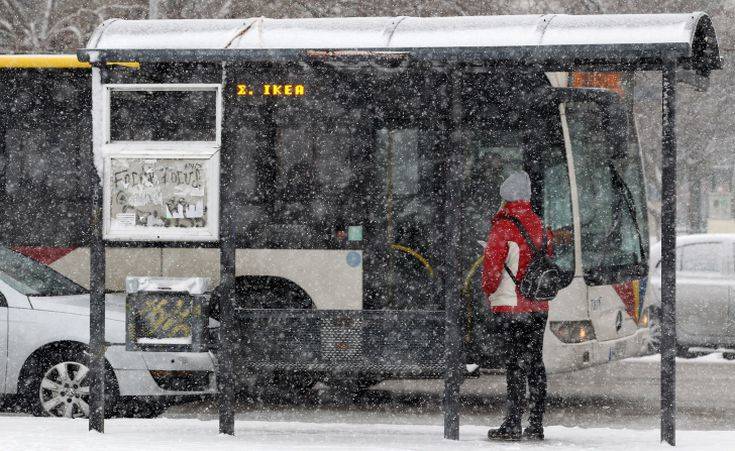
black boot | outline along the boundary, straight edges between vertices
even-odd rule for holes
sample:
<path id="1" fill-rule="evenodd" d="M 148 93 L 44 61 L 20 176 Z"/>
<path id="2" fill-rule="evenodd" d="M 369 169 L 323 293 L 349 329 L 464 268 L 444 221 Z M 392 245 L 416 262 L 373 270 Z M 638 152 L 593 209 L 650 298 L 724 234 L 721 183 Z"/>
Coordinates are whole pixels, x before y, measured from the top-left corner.
<path id="1" fill-rule="evenodd" d="M 488 440 L 513 441 L 517 441 L 521 440 L 521 426 L 519 422 L 511 422 L 506 419 L 498 429 L 492 429 L 488 431 Z"/>
<path id="2" fill-rule="evenodd" d="M 523 431 L 522 436 L 523 440 L 535 441 L 539 441 L 544 440 L 544 432 L 542 424 L 539 422 L 531 422 L 527 428 Z"/>

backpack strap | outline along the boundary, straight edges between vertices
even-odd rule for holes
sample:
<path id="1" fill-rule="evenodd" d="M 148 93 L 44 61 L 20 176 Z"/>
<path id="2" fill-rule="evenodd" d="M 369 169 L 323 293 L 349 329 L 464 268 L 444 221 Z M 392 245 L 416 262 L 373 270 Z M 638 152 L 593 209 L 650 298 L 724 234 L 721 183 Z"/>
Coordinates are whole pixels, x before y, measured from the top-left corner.
<path id="1" fill-rule="evenodd" d="M 506 265 L 508 264 L 504 264 L 504 267 L 507 273 L 515 285 L 519 285 L 518 284 L 516 277 L 512 274 L 512 272 L 508 266 Z"/>
<path id="2" fill-rule="evenodd" d="M 532 250 L 536 257 L 542 257 L 546 254 L 540 251 L 535 244 L 527 231 L 518 218 L 508 215 L 504 215 L 499 217 L 499 219 L 505 219 L 510 221 L 514 224 L 521 234 L 526 242 Z M 546 247 L 546 234 L 544 229 L 542 225 L 542 243 L 545 249 Z"/>
<path id="3" fill-rule="evenodd" d="M 508 220 L 514 224 L 521 234 L 526 242 L 532 250 L 536 257 L 542 257 L 546 254 L 542 254 L 536 246 L 529 234 L 518 218 L 508 215 L 499 216 L 499 219 L 504 219 Z M 504 263 L 504 267 L 507 273 L 516 286 L 518 285 L 518 281 L 508 266 Z M 547 236 L 544 228 L 542 224 L 542 243 L 543 249 L 547 249 Z"/>

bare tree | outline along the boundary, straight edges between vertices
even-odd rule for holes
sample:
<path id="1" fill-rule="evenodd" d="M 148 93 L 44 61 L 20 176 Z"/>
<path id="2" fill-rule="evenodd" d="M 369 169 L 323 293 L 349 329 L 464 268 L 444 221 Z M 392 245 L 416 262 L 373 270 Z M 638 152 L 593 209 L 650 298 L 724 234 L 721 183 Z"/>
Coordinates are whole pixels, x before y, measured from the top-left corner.
<path id="1" fill-rule="evenodd" d="M 89 2 L 77 2 L 58 0 L 32 1 L 12 0 L 0 0 L 0 48 L 6 52 L 45 51 L 71 49 L 83 46 L 94 27 L 109 17 L 124 16 L 137 18 L 145 14 L 145 8 L 140 5 L 123 3 L 88 5 Z"/>
<path id="2" fill-rule="evenodd" d="M 158 19 L 173 18 L 187 19 L 202 18 L 224 18 L 231 17 L 232 9 L 232 0 L 203 0 L 199 1 L 183 0 L 158 0 Z"/>

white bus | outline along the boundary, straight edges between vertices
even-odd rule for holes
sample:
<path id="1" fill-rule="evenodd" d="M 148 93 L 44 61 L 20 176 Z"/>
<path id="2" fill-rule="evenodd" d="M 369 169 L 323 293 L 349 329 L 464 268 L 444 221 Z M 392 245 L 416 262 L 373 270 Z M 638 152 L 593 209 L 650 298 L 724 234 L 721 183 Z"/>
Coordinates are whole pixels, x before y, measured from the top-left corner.
<path id="1" fill-rule="evenodd" d="M 235 146 L 233 192 L 239 202 L 238 210 L 219 213 L 233 215 L 239 247 L 236 256 L 238 309 L 295 309 L 373 311 L 443 311 L 444 299 L 438 271 L 442 271 L 446 239 L 444 202 L 448 138 L 443 132 L 453 105 L 446 97 L 447 73 L 393 58 L 357 66 L 323 57 L 314 63 L 232 68 L 228 84 L 208 65 L 192 65 L 179 72 L 167 72 L 154 64 L 108 66 L 104 86 L 105 161 L 94 161 L 90 143 L 92 132 L 90 70 L 69 55 L 63 63 L 43 55 L 2 59 L 2 98 L 12 106 L 0 124 L 0 199 L 5 243 L 47 264 L 83 286 L 89 286 L 88 244 L 90 164 L 105 166 L 105 229 L 108 239 L 106 283 L 108 290 L 123 290 L 125 276 L 202 276 L 219 285 L 219 252 L 208 241 L 216 230 L 218 172 L 211 170 L 221 145 Z M 544 358 L 549 371 L 571 371 L 642 353 L 648 332 L 639 321 L 648 264 L 648 230 L 641 157 L 634 129 L 618 94 L 604 89 L 570 88 L 570 74 L 507 70 L 490 71 L 469 67 L 463 72 L 461 92 L 464 187 L 460 257 L 466 284 L 456 301 L 466 304 L 466 363 L 486 368 L 499 367 L 491 318 L 480 288 L 481 240 L 485 240 L 492 215 L 500 205 L 499 183 L 508 172 L 524 168 L 532 177 L 534 209 L 552 230 L 565 230 L 573 239 L 555 246 L 556 260 L 565 272 L 567 285 L 551 304 Z M 166 242 L 193 233 L 203 246 L 183 249 Z M 180 150 L 203 165 L 194 167 L 172 161 Z M 160 241 L 137 247 L 138 237 L 154 230 Z M 393 375 L 383 373 L 364 379 L 371 382 Z M 412 373 L 419 378 L 441 375 Z"/>

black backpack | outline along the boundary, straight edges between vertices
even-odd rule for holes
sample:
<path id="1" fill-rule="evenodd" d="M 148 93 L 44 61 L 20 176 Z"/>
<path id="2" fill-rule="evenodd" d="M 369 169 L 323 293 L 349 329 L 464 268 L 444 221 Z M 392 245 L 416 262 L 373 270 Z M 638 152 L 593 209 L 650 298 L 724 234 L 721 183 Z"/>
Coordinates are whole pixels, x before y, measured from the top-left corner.
<path id="1" fill-rule="evenodd" d="M 506 264 L 504 265 L 507 272 L 513 281 L 519 288 L 520 293 L 527 299 L 535 301 L 548 301 L 554 299 L 561 288 L 563 281 L 561 269 L 552 260 L 546 251 L 547 247 L 547 237 L 545 232 L 542 227 L 542 252 L 537 248 L 527 231 L 523 226 L 519 219 L 511 216 L 505 216 L 501 219 L 506 219 L 512 222 L 520 232 L 534 254 L 532 260 L 529 264 L 522 280 L 518 281 Z"/>

